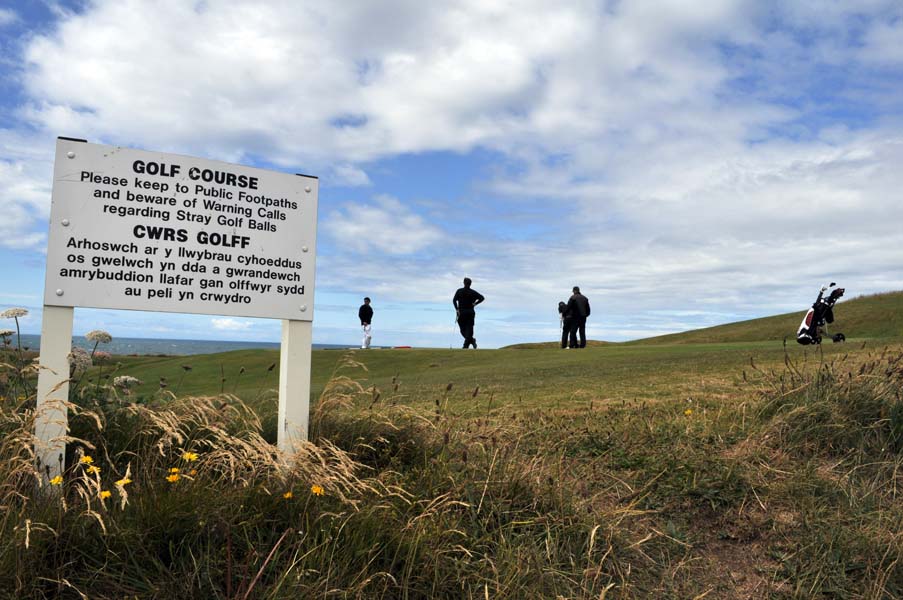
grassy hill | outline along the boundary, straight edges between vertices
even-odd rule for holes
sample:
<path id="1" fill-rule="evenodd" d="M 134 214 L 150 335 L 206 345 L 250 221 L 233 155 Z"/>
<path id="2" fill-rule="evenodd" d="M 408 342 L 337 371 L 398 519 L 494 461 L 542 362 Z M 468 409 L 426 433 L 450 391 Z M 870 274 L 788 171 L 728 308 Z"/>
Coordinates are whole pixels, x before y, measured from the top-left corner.
<path id="1" fill-rule="evenodd" d="M 35 493 L 29 404 L 0 386 L 0 590 L 0 597 L 197 598 L 486 598 L 511 600 L 553 598 L 706 598 L 710 600 L 903 597 L 903 507 L 898 490 L 903 449 L 903 342 L 884 340 L 814 348 L 769 341 L 696 344 L 610 344 L 573 352 L 558 349 L 314 351 L 312 368 L 311 445 L 289 466 L 273 452 L 279 362 L 275 351 L 257 350 L 188 357 L 124 357 L 119 371 L 146 381 L 131 397 L 113 396 L 96 369 L 88 374 L 71 400 L 84 408 L 71 414 L 72 452 L 80 447 L 94 464 L 71 459 L 56 497 Z M 0 357 L 0 374 L 15 382 L 15 357 Z M 224 391 L 242 396 L 252 410 L 228 397 L 185 398 Z"/>
<path id="2" fill-rule="evenodd" d="M 899 291 L 859 297 L 838 303 L 835 307 L 835 322 L 829 326 L 831 332 L 844 332 L 849 340 L 872 338 L 882 338 L 903 337 L 903 291 Z M 633 344 L 684 344 L 741 342 L 793 339 L 807 307 L 802 306 L 796 312 L 711 327 L 680 333 L 642 339 L 628 343 Z"/>

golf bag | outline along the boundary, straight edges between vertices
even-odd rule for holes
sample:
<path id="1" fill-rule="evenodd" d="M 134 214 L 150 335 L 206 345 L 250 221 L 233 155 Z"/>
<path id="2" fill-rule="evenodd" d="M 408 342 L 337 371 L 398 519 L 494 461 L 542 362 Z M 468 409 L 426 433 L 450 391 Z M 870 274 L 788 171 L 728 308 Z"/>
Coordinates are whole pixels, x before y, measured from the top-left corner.
<path id="1" fill-rule="evenodd" d="M 829 286 L 822 286 L 816 300 L 806 314 L 797 332 L 797 342 L 802 345 L 817 344 L 821 343 L 823 335 L 828 336 L 827 324 L 834 322 L 833 305 L 844 295 L 844 288 L 834 288 L 826 298 L 825 292 L 836 285 L 833 281 Z M 845 341 L 844 333 L 838 333 L 831 336 L 833 343 Z"/>

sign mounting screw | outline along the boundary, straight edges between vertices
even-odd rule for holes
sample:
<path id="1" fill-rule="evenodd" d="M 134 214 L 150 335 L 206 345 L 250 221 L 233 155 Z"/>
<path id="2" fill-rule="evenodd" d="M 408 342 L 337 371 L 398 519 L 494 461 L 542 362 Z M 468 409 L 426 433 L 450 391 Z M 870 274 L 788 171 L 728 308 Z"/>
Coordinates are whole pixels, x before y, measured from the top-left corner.
<path id="1" fill-rule="evenodd" d="M 75 158 L 76 154 L 74 153 L 76 152 L 70 151 L 68 153 L 67 151 L 67 156 L 70 160 L 71 159 Z"/>
<path id="2" fill-rule="evenodd" d="M 55 292 L 57 296 L 63 296 L 64 292 L 62 289 L 57 289 Z"/>
<path id="3" fill-rule="evenodd" d="M 61 222 L 61 223 L 64 227 L 68 227 L 70 224 L 70 220 L 68 219 L 63 219 Z"/>
<path id="4" fill-rule="evenodd" d="M 300 307 L 300 311 L 302 312 L 306 312 L 307 308 L 307 305 L 301 305 Z"/>
<path id="5" fill-rule="evenodd" d="M 307 253 L 309 250 L 308 246 L 302 246 L 301 250 L 303 251 L 301 252 Z"/>
<path id="6" fill-rule="evenodd" d="M 307 186 L 306 188 L 305 186 L 305 191 L 306 193 L 310 193 L 311 191 L 311 187 Z"/>

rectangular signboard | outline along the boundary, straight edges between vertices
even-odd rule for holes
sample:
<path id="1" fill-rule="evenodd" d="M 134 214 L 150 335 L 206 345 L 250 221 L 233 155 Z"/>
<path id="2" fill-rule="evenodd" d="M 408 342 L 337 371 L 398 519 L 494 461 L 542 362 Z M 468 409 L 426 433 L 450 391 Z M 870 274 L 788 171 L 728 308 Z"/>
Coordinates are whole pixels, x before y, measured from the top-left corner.
<path id="1" fill-rule="evenodd" d="M 318 182 L 315 177 L 288 174 L 197 158 L 87 143 L 60 138 L 56 150 L 44 304 L 53 306 L 125 309 L 272 318 L 309 321 L 313 320 Z"/>

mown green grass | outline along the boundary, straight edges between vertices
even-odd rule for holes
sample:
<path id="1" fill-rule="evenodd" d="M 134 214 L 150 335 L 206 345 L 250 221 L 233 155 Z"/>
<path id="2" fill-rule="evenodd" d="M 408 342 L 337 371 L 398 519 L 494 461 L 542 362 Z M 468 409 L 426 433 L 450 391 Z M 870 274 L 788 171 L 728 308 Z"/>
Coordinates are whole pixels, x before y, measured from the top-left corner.
<path id="1" fill-rule="evenodd" d="M 843 300 L 835 306 L 835 322 L 828 327 L 831 332 L 844 332 L 848 338 L 870 339 L 903 337 L 903 290 Z M 770 340 L 779 341 L 787 337 L 792 342 L 808 306 L 802 306 L 796 312 L 699 329 L 687 332 L 643 339 L 631 343 L 643 345 L 658 344 L 689 344 Z"/>

